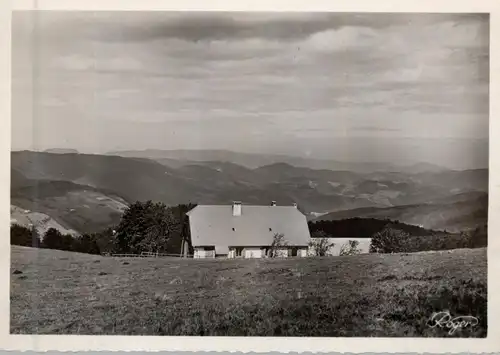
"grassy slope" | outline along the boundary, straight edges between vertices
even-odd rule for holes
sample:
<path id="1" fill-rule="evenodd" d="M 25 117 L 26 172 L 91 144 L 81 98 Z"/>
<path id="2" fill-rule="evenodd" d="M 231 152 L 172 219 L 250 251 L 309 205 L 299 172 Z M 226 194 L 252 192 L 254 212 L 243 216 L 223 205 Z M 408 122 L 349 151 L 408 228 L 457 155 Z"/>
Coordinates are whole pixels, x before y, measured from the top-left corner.
<path id="1" fill-rule="evenodd" d="M 15 195 L 11 197 L 11 203 L 24 209 L 28 209 L 46 214 L 67 228 L 72 229 L 80 233 L 87 233 L 98 232 L 110 226 L 118 224 L 121 218 L 123 211 L 127 206 L 127 202 L 120 198 L 113 195 L 90 188 L 81 185 L 78 189 L 62 189 L 53 194 L 33 194 L 30 196 L 29 192 L 22 194 L 17 191 Z M 48 184 L 57 185 L 66 184 L 66 182 L 54 181 L 50 181 L 52 182 L 39 184 L 42 186 Z"/>
<path id="2" fill-rule="evenodd" d="M 471 315 L 481 318 L 478 326 L 458 332 L 454 336 L 486 336 L 486 249 L 400 255 L 367 255 L 363 256 L 277 260 L 256 260 L 120 259 L 48 250 L 40 250 L 12 246 L 11 311 L 11 333 L 195 335 L 384 336 L 448 336 L 446 330 L 428 327 L 426 323 L 433 311 L 447 310 L 456 315 Z M 14 274 L 14 270 L 21 270 L 23 274 Z"/>
<path id="3" fill-rule="evenodd" d="M 78 235 L 78 232 L 70 228 L 67 228 L 59 223 L 54 219 L 48 215 L 43 213 L 30 211 L 31 212 L 26 212 L 26 210 L 17 206 L 11 205 L 10 208 L 11 220 L 14 220 L 16 224 L 28 227 L 31 225 L 29 224 L 35 225 L 39 234 L 44 235 L 47 230 L 51 228 L 58 229 L 61 233 L 66 234 Z"/>

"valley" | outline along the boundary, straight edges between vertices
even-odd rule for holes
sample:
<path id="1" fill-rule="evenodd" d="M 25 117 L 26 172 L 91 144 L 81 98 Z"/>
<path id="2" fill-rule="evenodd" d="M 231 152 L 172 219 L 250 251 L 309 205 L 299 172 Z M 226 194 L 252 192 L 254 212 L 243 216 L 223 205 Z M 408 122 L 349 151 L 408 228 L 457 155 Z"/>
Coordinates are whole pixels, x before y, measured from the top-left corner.
<path id="1" fill-rule="evenodd" d="M 232 154 L 234 161 L 211 160 L 215 158 L 228 159 L 232 157 L 206 153 L 194 160 L 195 156 L 185 152 L 181 157 L 191 160 L 179 161 L 179 155 L 151 154 L 147 157 L 67 153 L 63 151 L 58 153 L 19 151 L 11 154 L 11 205 L 20 209 L 27 209 L 48 215 L 63 227 L 80 233 L 95 232 L 115 224 L 128 204 L 137 201 L 153 200 L 175 205 L 183 203 L 226 204 L 238 199 L 247 204 L 267 205 L 273 199 L 280 205 L 289 205 L 296 202 L 310 220 L 327 220 L 357 217 L 388 218 L 433 229 L 455 231 L 474 227 L 487 222 L 487 206 L 488 170 L 484 169 L 458 171 L 435 167 L 428 164 L 415 165 L 411 172 L 405 167 L 382 171 L 383 166 L 362 169 L 345 170 L 342 164 L 332 170 L 292 165 L 288 162 L 273 162 L 269 156 L 262 156 L 261 161 L 269 164 L 256 167 L 256 155 L 244 161 L 237 153 Z"/>

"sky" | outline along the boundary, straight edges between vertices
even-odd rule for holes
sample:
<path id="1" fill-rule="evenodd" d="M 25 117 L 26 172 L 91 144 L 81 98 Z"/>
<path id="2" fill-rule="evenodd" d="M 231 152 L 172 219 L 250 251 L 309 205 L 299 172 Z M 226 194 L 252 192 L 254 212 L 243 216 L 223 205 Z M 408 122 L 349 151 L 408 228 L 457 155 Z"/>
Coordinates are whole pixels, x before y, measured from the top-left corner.
<path id="1" fill-rule="evenodd" d="M 166 149 L 224 149 L 242 152 L 271 153 L 350 161 L 376 161 L 400 164 L 426 162 L 454 168 L 488 167 L 489 57 L 489 17 L 479 14 L 218 13 L 133 12 L 15 12 L 12 26 L 12 149 L 42 150 L 50 148 L 73 148 L 90 154 L 121 150 Z"/>

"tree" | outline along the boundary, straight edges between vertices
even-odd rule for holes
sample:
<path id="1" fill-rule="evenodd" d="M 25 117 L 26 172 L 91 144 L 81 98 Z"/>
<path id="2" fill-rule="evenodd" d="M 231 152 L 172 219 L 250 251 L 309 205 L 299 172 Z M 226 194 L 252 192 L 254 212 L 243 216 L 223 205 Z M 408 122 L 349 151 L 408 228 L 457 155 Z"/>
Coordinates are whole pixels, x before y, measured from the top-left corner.
<path id="1" fill-rule="evenodd" d="M 317 231 L 313 233 L 311 242 L 309 244 L 310 249 L 313 255 L 321 257 L 326 256 L 329 250 L 334 247 L 335 243 L 330 243 L 330 239 L 329 239 L 327 234 L 323 231 Z"/>
<path id="2" fill-rule="evenodd" d="M 134 253 L 149 252 L 162 253 L 167 251 L 167 244 L 168 240 L 180 231 L 181 226 L 171 210 L 163 203 L 153 203 L 152 201 L 142 202 L 138 201 L 127 208 L 119 224 L 116 229 L 115 248 L 115 252 L 126 253 Z"/>
<path id="3" fill-rule="evenodd" d="M 112 254 L 115 250 L 115 237 L 116 227 L 110 227 L 100 232 L 92 234 L 92 235 L 96 242 L 98 249 L 99 247 L 100 254 Z"/>
<path id="4" fill-rule="evenodd" d="M 351 255 L 355 255 L 360 254 L 361 250 L 358 248 L 359 244 L 359 242 L 355 240 L 349 240 L 347 244 L 342 245 L 339 255 L 342 256 Z"/>
<path id="5" fill-rule="evenodd" d="M 479 248 L 487 246 L 487 225 L 482 225 L 484 226 L 479 226 L 472 230 L 466 231 L 461 232 L 461 239 L 462 243 L 461 247 L 470 248 Z"/>
<path id="6" fill-rule="evenodd" d="M 189 211 L 196 207 L 196 204 L 180 204 L 176 206 L 171 206 L 167 208 L 170 210 L 179 226 L 172 234 L 167 243 L 168 252 L 176 254 L 193 254 L 193 250 L 190 236 L 189 221 L 187 214 Z"/>
<path id="7" fill-rule="evenodd" d="M 279 256 L 279 250 L 280 250 L 287 245 L 287 244 L 284 238 L 284 234 L 276 233 L 275 233 L 273 237 L 273 240 L 267 252 L 267 255 L 271 258 L 275 258 Z"/>
<path id="8" fill-rule="evenodd" d="M 74 243 L 73 246 L 73 251 L 82 253 L 95 254 L 100 254 L 100 250 L 98 245 L 97 242 L 97 234 L 86 234 L 76 238 Z"/>
<path id="9" fill-rule="evenodd" d="M 396 253 L 404 251 L 404 246 L 405 240 L 409 239 L 409 234 L 404 232 L 400 230 L 394 229 L 389 226 L 381 231 L 373 235 L 370 246 L 370 253 Z"/>
<path id="10" fill-rule="evenodd" d="M 70 251 L 74 249 L 75 240 L 74 237 L 68 234 L 63 234 L 58 230 L 54 228 L 51 228 L 46 231 L 42 243 L 42 248 Z"/>
<path id="11" fill-rule="evenodd" d="M 13 224 L 10 229 L 11 237 L 11 244 L 16 245 L 30 247 L 40 247 L 40 239 L 38 231 L 35 227 L 29 228 L 22 226 L 18 224 Z"/>

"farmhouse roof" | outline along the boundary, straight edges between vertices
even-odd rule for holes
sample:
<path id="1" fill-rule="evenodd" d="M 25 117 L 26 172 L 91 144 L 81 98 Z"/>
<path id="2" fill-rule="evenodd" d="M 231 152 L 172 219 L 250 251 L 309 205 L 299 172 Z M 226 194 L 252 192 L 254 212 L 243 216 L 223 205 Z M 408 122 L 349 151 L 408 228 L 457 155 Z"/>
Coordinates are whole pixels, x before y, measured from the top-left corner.
<path id="1" fill-rule="evenodd" d="M 241 215 L 233 215 L 233 205 L 198 205 L 188 213 L 190 224 L 192 246 L 215 246 L 217 250 L 225 250 L 229 246 L 266 246 L 271 245 L 275 233 L 282 234 L 288 246 L 307 246 L 310 241 L 310 235 L 306 218 L 295 206 L 268 206 L 242 205 Z"/>

